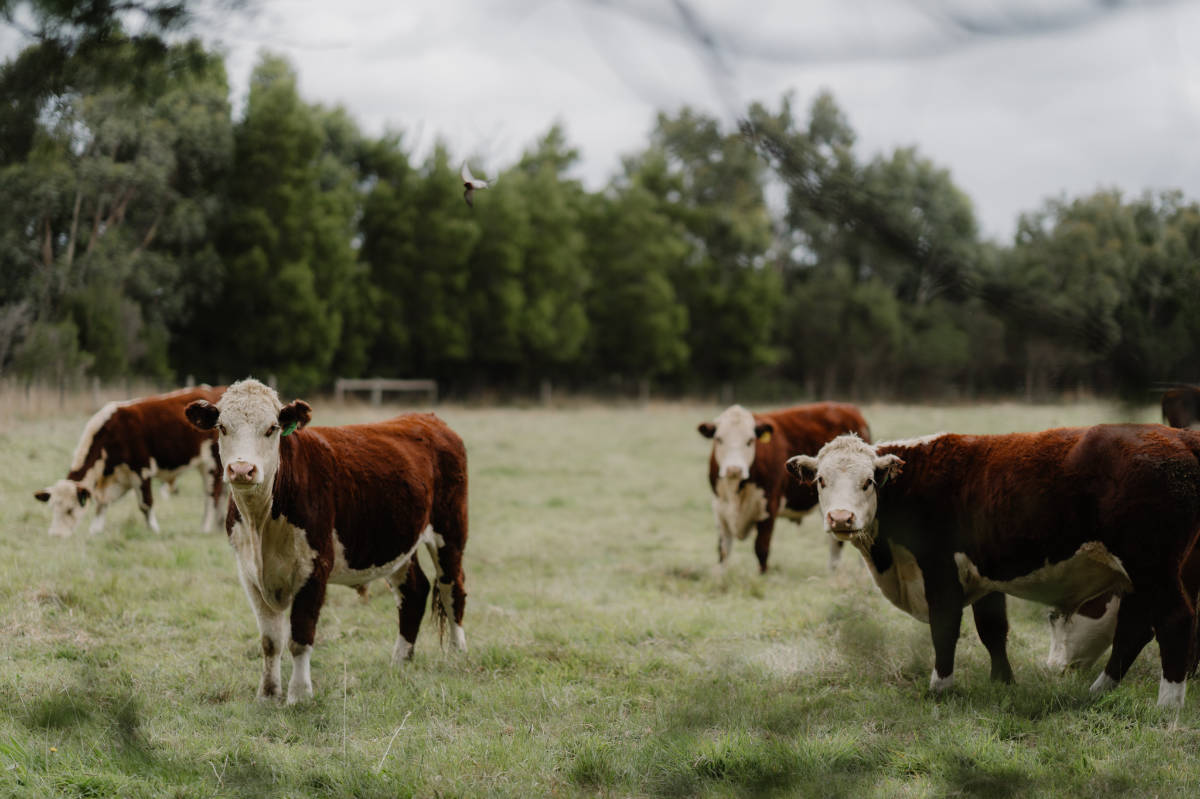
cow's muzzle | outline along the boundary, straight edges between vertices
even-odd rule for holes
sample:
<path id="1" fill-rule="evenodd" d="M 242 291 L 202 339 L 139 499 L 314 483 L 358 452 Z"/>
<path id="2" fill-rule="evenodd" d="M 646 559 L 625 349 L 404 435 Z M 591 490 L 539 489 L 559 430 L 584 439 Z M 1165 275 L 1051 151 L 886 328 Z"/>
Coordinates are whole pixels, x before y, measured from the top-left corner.
<path id="1" fill-rule="evenodd" d="M 256 465 L 243 461 L 236 461 L 226 465 L 226 480 L 232 484 L 249 485 L 257 482 L 258 470 Z"/>
<path id="2" fill-rule="evenodd" d="M 840 509 L 830 510 L 826 515 L 826 526 L 828 531 L 836 535 L 843 534 L 848 535 L 858 531 L 859 527 L 855 515 L 852 511 Z"/>
<path id="3" fill-rule="evenodd" d="M 722 467 L 721 476 L 727 479 L 735 479 L 744 480 L 749 478 L 749 471 L 746 466 L 738 464 L 727 464 Z"/>

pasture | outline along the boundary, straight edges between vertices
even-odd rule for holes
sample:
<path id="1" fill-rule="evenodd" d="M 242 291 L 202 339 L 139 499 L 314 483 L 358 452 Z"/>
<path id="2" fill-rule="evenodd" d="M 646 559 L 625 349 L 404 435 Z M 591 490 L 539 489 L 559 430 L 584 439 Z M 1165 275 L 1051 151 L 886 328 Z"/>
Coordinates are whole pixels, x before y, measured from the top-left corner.
<path id="1" fill-rule="evenodd" d="M 1011 599 L 1013 687 L 990 684 L 985 652 L 966 613 L 952 694 L 936 699 L 926 692 L 932 657 L 928 628 L 886 604 L 851 549 L 834 577 L 826 573 L 826 543 L 814 513 L 802 526 L 778 523 L 767 576 L 758 576 L 750 541 L 736 542 L 727 573 L 714 575 L 716 541 L 705 474 L 708 447 L 694 427 L 719 408 L 656 403 L 644 408 L 583 406 L 552 410 L 439 408 L 468 445 L 471 531 L 465 559 L 467 656 L 439 647 L 436 625 L 427 617 L 411 665 L 398 671 L 388 664 L 397 629 L 393 598 L 377 581 L 365 606 L 350 589 L 331 586 L 312 659 L 316 700 L 293 708 L 254 701 L 260 666 L 259 638 L 223 534 L 199 534 L 200 490 L 195 474 L 183 475 L 178 496 L 156 505 L 163 535 L 147 530 L 131 496 L 112 507 L 106 532 L 89 538 L 85 522 L 70 540 L 47 538 L 48 512 L 30 494 L 63 475 L 87 413 L 9 417 L 0 433 L 6 466 L 0 481 L 0 795 L 25 797 L 504 796 L 1194 796 L 1200 781 L 1200 697 L 1194 687 L 1182 712 L 1157 710 L 1158 648 L 1150 643 L 1118 690 L 1094 700 L 1087 691 L 1099 668 L 1059 677 L 1043 667 L 1048 641 L 1044 609 Z M 939 431 L 1000 432 L 1128 418 L 1130 411 L 1091 403 L 1053 406 L 862 406 L 878 439 Z M 389 410 L 337 406 L 317 398 L 314 425 L 376 419 Z M 1144 408 L 1135 420 L 1157 421 L 1157 409 Z"/>

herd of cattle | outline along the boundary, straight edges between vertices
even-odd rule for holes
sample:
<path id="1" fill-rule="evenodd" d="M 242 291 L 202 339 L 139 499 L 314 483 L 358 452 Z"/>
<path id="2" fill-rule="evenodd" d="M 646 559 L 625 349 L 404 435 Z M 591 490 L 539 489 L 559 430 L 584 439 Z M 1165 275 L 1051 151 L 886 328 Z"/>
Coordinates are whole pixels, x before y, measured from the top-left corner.
<path id="1" fill-rule="evenodd" d="M 817 507 L 830 540 L 829 566 L 834 569 L 846 541 L 859 551 L 878 588 L 893 605 L 930 626 L 934 650 L 931 691 L 950 688 L 963 608 L 970 604 L 978 634 L 991 658 L 991 678 L 1008 682 L 1006 594 L 1050 606 L 1051 667 L 1087 666 L 1111 646 L 1111 655 L 1091 690 L 1098 693 L 1115 687 L 1152 636 L 1158 640 L 1162 672 L 1157 703 L 1178 707 L 1197 659 L 1197 602 L 1200 586 L 1200 431 L 1200 389 L 1172 389 L 1163 396 L 1164 424 L 1120 424 L 997 435 L 940 434 L 875 444 L 860 410 L 844 403 L 818 403 L 757 415 L 736 404 L 698 428 L 713 443 L 708 467 L 718 539 L 718 568 L 723 568 L 734 541 L 754 532 L 758 567 L 765 572 L 776 518 L 798 520 Z M 157 532 L 151 479 L 171 485 L 180 473 L 195 468 L 204 477 L 204 529 L 208 529 L 227 497 L 226 528 L 241 582 L 257 620 L 264 660 L 258 696 L 281 696 L 281 653 L 287 643 L 294 665 L 285 698 L 291 703 L 313 696 L 309 666 L 315 630 L 328 583 L 361 587 L 382 577 L 395 595 L 400 623 L 392 662 L 410 659 L 430 592 L 439 626 L 451 625 L 454 644 L 465 651 L 463 553 L 467 538 L 467 462 L 463 441 L 434 414 L 405 414 L 380 423 L 308 428 L 312 409 L 300 399 L 284 406 L 273 389 L 249 378 L 224 389 L 204 387 L 107 405 L 87 422 L 66 477 L 34 495 L 52 508 L 51 535 L 71 535 L 89 501 L 95 508 L 92 533 L 102 530 L 106 507 L 134 488 L 148 525 Z M 436 571 L 432 585 L 414 554 L 425 544 Z"/>

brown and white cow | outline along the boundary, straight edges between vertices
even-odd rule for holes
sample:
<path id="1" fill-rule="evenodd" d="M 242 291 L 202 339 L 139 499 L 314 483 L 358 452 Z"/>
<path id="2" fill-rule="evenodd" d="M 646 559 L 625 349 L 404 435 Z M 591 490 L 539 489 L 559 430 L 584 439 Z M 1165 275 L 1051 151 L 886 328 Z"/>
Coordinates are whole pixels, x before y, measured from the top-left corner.
<path id="1" fill-rule="evenodd" d="M 467 537 L 467 468 L 465 448 L 460 438 L 434 414 L 406 414 L 380 423 L 308 428 L 312 408 L 300 399 L 283 406 L 274 390 L 251 378 L 231 386 L 216 405 L 200 400 L 187 407 L 187 417 L 199 430 L 217 430 L 220 453 L 232 497 L 226 523 L 241 582 L 258 622 L 264 662 L 258 697 L 275 698 L 281 693 L 280 662 L 284 645 L 288 643 L 294 666 L 286 695 L 289 704 L 312 696 L 310 662 L 316 626 L 328 582 L 358 586 L 382 576 L 393 590 L 399 612 L 399 632 L 392 661 L 399 665 L 411 656 L 431 586 L 415 556 L 422 543 L 433 557 L 436 579 L 434 610 L 440 621 L 452 616 L 454 642 L 459 650 L 467 648 L 462 623 L 466 595 L 461 561 Z"/>
<path id="2" fill-rule="evenodd" d="M 843 433 L 854 432 L 869 441 L 869 428 L 861 413 L 853 405 L 827 402 L 799 406 L 755 415 L 740 405 L 730 406 L 713 421 L 702 423 L 697 427 L 702 436 L 714 440 L 709 463 L 709 482 L 714 495 L 712 506 L 717 528 L 719 566 L 724 566 L 734 538 L 744 539 L 756 528 L 755 550 L 761 571 L 765 573 L 775 521 L 779 515 L 798 523 L 817 503 L 817 494 L 813 487 L 790 480 L 784 466 L 788 458 L 800 454 L 815 454 L 823 444 Z M 829 562 L 831 570 L 836 566 L 842 544 L 831 540 Z"/>
<path id="3" fill-rule="evenodd" d="M 1046 663 L 1049 668 L 1059 670 L 1088 668 L 1111 646 L 1115 633 L 1121 598 L 1114 592 L 1105 592 L 1084 603 L 1072 615 L 1053 608 L 1048 615 L 1050 631 L 1050 644 Z"/>
<path id="4" fill-rule="evenodd" d="M 1200 388 L 1189 386 L 1171 388 L 1164 392 L 1161 402 L 1162 417 L 1164 424 L 1177 428 L 1200 428 Z"/>
<path id="5" fill-rule="evenodd" d="M 34 494 L 38 500 L 49 503 L 53 514 L 48 534 L 67 537 L 74 531 L 89 500 L 95 504 L 95 516 L 89 530 L 94 535 L 103 529 L 107 507 L 135 487 L 139 488 L 138 503 L 150 528 L 157 533 L 160 529 L 153 509 L 152 477 L 171 485 L 184 470 L 195 468 L 202 474 L 205 498 L 202 529 L 207 532 L 219 513 L 223 490 L 214 435 L 196 430 L 183 415 L 187 405 L 195 400 L 217 401 L 225 388 L 203 386 L 135 400 L 108 403 L 88 421 L 77 445 L 67 477 Z"/>
<path id="6" fill-rule="evenodd" d="M 952 686 L 954 657 L 963 606 L 988 601 L 1003 609 L 1003 593 L 1042 603 L 1070 615 L 1090 600 L 1109 592 L 1122 595 L 1111 656 L 1091 689 L 1097 693 L 1115 687 L 1151 636 L 1158 639 L 1162 669 L 1158 704 L 1181 706 L 1192 661 L 1196 598 L 1200 583 L 1200 433 L 1154 425 L 1101 425 L 1031 433 L 982 436 L 944 434 L 872 446 L 852 436 L 838 437 L 814 457 L 803 455 L 788 462 L 793 473 L 817 483 L 826 531 L 852 542 L 868 557 L 880 588 L 896 603 L 906 602 L 928 616 L 936 656 L 930 689 L 943 690 Z M 992 676 L 1011 674 L 1004 648 L 1006 625 L 979 631 L 992 657 Z"/>

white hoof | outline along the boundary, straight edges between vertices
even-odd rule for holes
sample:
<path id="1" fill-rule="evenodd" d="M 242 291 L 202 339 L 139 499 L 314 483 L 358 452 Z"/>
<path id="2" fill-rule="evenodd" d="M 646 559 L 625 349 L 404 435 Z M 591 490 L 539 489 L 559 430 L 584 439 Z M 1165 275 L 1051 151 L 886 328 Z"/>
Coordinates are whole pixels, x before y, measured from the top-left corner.
<path id="1" fill-rule="evenodd" d="M 1106 672 L 1102 671 L 1090 687 L 1091 694 L 1102 694 L 1111 690 L 1117 686 L 1118 682 L 1109 676 Z"/>
<path id="2" fill-rule="evenodd" d="M 1161 707 L 1182 707 L 1184 703 L 1186 692 L 1186 682 L 1171 682 L 1164 678 L 1160 680 L 1160 686 L 1157 705 Z"/>
<path id="3" fill-rule="evenodd" d="M 953 673 L 945 677 L 940 677 L 935 667 L 931 674 L 930 683 L 930 691 L 937 693 L 941 693 L 950 690 L 954 684 L 954 677 Z"/>
<path id="4" fill-rule="evenodd" d="M 392 665 L 396 667 L 402 667 L 412 659 L 413 651 L 413 645 L 406 640 L 402 636 L 398 636 L 392 655 Z"/>

